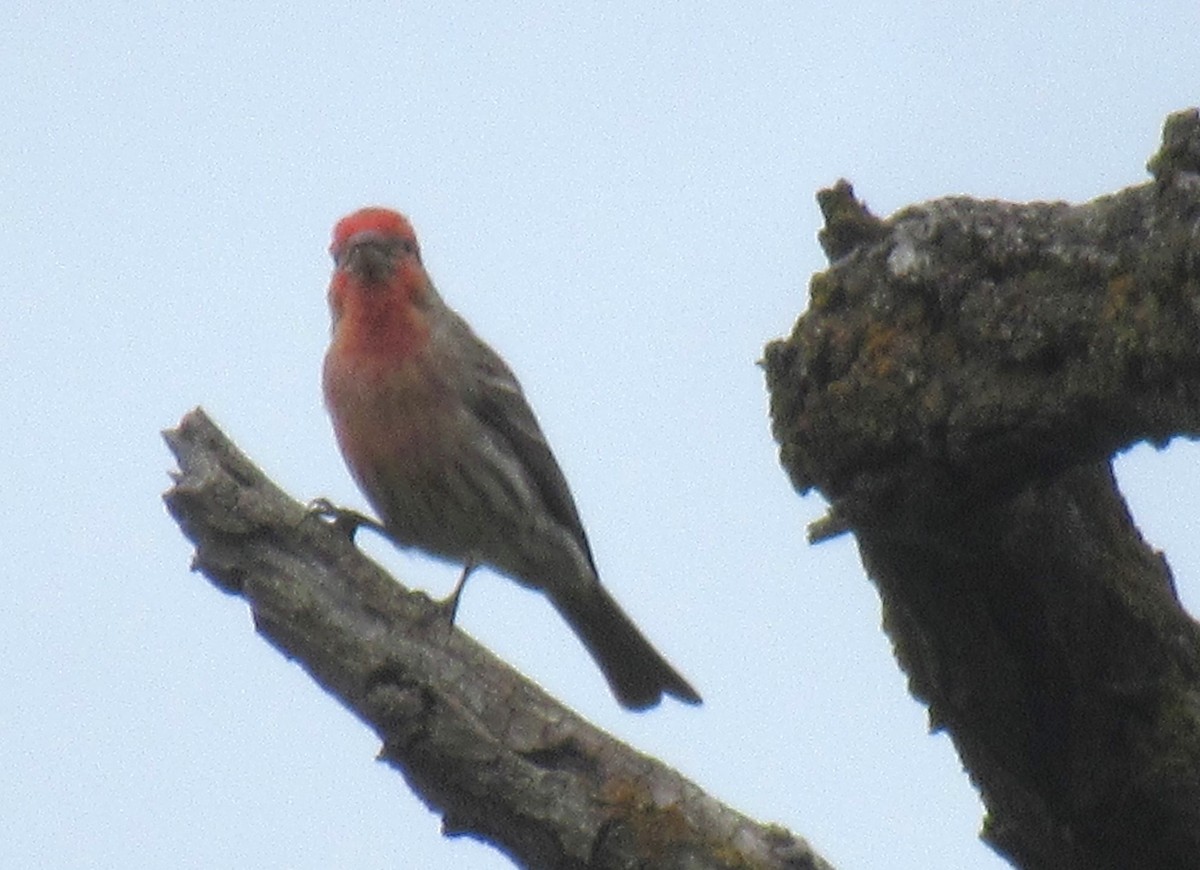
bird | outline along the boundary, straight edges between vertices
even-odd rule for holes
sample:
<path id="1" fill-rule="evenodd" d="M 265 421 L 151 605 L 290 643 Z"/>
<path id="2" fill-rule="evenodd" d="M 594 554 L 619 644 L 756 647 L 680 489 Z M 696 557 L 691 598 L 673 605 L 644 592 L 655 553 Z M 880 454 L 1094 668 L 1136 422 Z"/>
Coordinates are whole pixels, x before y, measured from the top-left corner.
<path id="1" fill-rule="evenodd" d="M 666 694 L 688 704 L 701 704 L 700 695 L 650 643 L 601 582 L 571 490 L 518 381 L 506 362 L 442 299 L 425 268 L 415 232 L 408 218 L 393 209 L 373 206 L 357 210 L 336 222 L 329 250 L 335 264 L 327 296 L 333 325 L 322 373 L 323 394 L 340 451 L 352 475 L 392 541 L 464 567 L 447 607 L 451 621 L 468 575 L 483 565 L 545 595 L 595 660 L 619 704 L 634 711 L 654 707 Z"/>

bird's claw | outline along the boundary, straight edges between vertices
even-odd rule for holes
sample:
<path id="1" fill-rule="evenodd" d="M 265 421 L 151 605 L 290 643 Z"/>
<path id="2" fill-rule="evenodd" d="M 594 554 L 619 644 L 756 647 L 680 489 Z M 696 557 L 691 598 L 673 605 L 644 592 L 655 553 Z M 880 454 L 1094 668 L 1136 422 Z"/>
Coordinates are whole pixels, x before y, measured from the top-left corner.
<path id="1" fill-rule="evenodd" d="M 449 625 L 453 625 L 455 620 L 458 604 L 458 595 L 453 593 L 443 599 L 434 600 L 434 606 L 439 616 L 445 620 Z"/>
<path id="2" fill-rule="evenodd" d="M 448 623 L 453 626 L 460 599 L 468 577 L 477 565 L 474 561 L 468 561 L 465 565 L 462 573 L 456 585 L 448 597 L 435 603 L 438 609 L 445 617 Z"/>
<path id="3" fill-rule="evenodd" d="M 386 531 L 382 525 L 373 519 L 359 512 L 338 506 L 326 498 L 320 497 L 310 501 L 307 506 L 309 514 L 329 521 L 331 526 L 352 541 L 358 529 L 364 526 L 386 535 Z"/>

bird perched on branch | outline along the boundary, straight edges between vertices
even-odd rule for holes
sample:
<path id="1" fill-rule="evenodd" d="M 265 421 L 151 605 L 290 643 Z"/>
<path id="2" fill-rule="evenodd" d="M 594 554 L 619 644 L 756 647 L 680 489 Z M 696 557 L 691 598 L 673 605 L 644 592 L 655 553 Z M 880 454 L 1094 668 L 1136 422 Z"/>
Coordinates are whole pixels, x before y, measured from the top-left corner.
<path id="1" fill-rule="evenodd" d="M 415 233 L 405 216 L 384 208 L 364 208 L 342 219 L 334 229 L 331 252 L 336 266 L 328 293 L 333 335 L 324 363 L 323 390 L 340 449 L 353 475 L 393 541 L 465 566 L 449 604 L 451 617 L 468 574 L 479 565 L 487 565 L 525 585 L 543 591 L 596 661 L 621 704 L 632 709 L 650 708 L 666 693 L 688 703 L 700 703 L 700 696 L 656 651 L 601 584 L 572 495 L 521 388 L 508 366 L 440 297 L 423 265 Z"/>

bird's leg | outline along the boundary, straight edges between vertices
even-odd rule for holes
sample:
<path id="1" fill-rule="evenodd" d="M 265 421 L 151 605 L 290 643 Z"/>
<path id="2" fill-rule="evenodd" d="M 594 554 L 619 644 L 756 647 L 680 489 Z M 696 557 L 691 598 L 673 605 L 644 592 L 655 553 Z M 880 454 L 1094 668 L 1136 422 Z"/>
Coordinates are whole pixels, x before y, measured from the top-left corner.
<path id="1" fill-rule="evenodd" d="M 469 559 L 465 564 L 461 575 L 455 587 L 448 597 L 439 603 L 439 606 L 446 616 L 449 623 L 453 624 L 458 607 L 460 598 L 469 574 L 478 566 L 475 561 Z"/>
<path id="2" fill-rule="evenodd" d="M 361 527 L 368 527 L 387 538 L 388 534 L 382 524 L 371 518 L 354 510 L 337 506 L 325 498 L 316 498 L 309 502 L 308 509 L 309 514 L 330 520 L 334 529 L 340 532 L 353 541 L 357 530 Z"/>

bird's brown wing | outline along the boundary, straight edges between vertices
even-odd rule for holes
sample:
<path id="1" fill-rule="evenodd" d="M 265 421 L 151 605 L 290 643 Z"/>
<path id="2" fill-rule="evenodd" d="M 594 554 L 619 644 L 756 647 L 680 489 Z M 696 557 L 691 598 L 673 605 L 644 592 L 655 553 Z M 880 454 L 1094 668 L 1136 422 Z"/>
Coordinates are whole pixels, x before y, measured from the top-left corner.
<path id="1" fill-rule="evenodd" d="M 515 376 L 501 358 L 480 341 L 472 361 L 479 375 L 478 386 L 467 398 L 467 403 L 482 424 L 509 448 L 527 474 L 529 484 L 541 499 L 547 511 L 577 542 L 595 573 L 595 567 L 589 543 L 566 479 L 549 446 Z"/>

